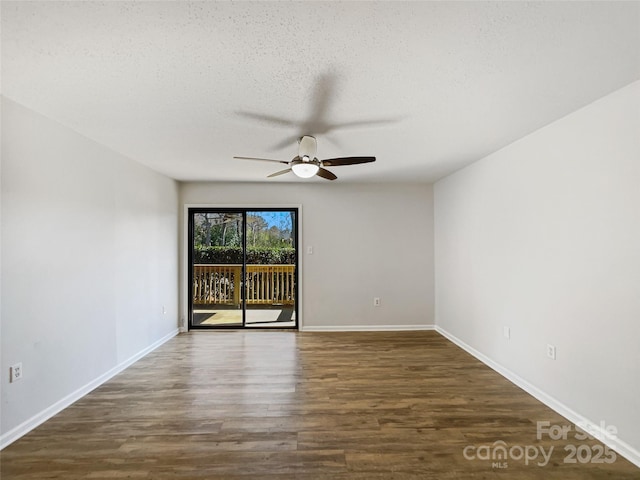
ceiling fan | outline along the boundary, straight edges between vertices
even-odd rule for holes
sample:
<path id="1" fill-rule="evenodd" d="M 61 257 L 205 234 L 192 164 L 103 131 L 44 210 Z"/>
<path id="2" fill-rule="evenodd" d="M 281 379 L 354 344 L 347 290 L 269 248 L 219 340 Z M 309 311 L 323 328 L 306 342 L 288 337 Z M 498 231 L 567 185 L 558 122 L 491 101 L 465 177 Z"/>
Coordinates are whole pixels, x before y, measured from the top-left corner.
<path id="1" fill-rule="evenodd" d="M 304 178 L 310 178 L 316 175 L 328 180 L 336 180 L 337 176 L 323 167 L 327 166 L 331 167 L 375 162 L 375 157 L 348 157 L 320 160 L 316 157 L 317 147 L 317 142 L 314 136 L 304 135 L 298 140 L 299 146 L 299 154 L 290 161 L 275 160 L 269 159 L 249 157 L 234 157 L 234 159 L 274 162 L 288 165 L 289 168 L 271 174 L 267 178 L 275 177 L 281 175 L 292 172 L 299 177 Z"/>

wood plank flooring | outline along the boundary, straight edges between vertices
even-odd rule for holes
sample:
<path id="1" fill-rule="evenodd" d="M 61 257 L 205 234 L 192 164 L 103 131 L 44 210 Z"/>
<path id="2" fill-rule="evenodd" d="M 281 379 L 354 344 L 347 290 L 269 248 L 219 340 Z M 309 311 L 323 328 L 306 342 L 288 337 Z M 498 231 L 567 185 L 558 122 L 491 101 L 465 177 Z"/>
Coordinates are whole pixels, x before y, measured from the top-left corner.
<path id="1" fill-rule="evenodd" d="M 566 445 L 585 446 L 581 452 L 593 452 L 599 441 L 536 439 L 536 421 L 572 427 L 570 423 L 435 332 L 309 333 L 278 331 L 193 332 L 176 337 L 0 453 L 1 479 L 118 479 L 299 480 L 532 479 L 640 479 L 640 469 L 618 456 L 613 463 L 566 463 Z M 553 451 L 549 463 L 541 467 L 542 455 L 528 462 L 518 454 L 528 447 Z M 509 450 L 504 460 L 484 460 L 483 453 L 503 441 Z"/>

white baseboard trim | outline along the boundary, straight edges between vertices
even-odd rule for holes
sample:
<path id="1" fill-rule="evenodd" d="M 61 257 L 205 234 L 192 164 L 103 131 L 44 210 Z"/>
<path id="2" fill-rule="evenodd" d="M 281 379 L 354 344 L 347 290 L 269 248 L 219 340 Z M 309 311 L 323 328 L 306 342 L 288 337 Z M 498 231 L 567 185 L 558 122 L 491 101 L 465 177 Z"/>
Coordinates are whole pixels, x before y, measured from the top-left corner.
<path id="1" fill-rule="evenodd" d="M 583 429 L 613 450 L 640 468 L 640 451 L 618 438 L 611 438 L 599 423 L 591 421 L 573 410 L 569 407 L 525 380 L 513 372 L 492 360 L 488 357 L 445 330 L 436 325 L 435 330 L 446 338 L 519 387 L 562 416 Z"/>
<path id="2" fill-rule="evenodd" d="M 82 387 L 63 398 L 52 405 L 4 434 L 0 438 L 0 451 L 60 412 L 101 385 L 109 380 L 146 355 L 177 335 L 180 330 L 176 329 L 171 332 L 149 346 Z"/>
<path id="3" fill-rule="evenodd" d="M 376 331 L 415 331 L 434 330 L 436 325 L 334 325 L 332 326 L 304 326 L 300 328 L 301 331 L 306 332 L 355 332 L 362 331 L 360 332 L 369 331 L 373 332 Z"/>

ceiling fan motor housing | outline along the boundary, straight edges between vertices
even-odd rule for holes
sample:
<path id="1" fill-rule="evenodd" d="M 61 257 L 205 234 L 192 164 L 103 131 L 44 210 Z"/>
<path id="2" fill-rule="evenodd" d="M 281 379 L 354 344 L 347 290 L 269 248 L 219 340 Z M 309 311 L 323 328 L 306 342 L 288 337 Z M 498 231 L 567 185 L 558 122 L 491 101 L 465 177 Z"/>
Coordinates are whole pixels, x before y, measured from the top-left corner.
<path id="1" fill-rule="evenodd" d="M 304 161 L 312 161 L 316 158 L 317 146 L 317 142 L 315 137 L 306 135 L 299 138 L 299 158 Z"/>

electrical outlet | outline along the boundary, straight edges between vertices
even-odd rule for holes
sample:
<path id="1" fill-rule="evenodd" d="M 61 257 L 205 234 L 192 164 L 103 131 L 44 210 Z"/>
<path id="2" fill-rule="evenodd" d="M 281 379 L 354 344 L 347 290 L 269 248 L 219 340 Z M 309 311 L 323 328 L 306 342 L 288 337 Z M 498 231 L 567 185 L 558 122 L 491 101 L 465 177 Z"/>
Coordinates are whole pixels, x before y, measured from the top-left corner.
<path id="1" fill-rule="evenodd" d="M 22 363 L 18 363 L 10 367 L 10 383 L 12 383 L 16 381 L 21 379 L 23 375 L 23 372 Z"/>
<path id="2" fill-rule="evenodd" d="M 311 255 L 312 253 L 313 255 L 313 246 L 307 246 L 307 254 Z"/>
<path id="3" fill-rule="evenodd" d="M 506 339 L 510 339 L 510 328 L 508 326 L 504 326 L 503 329 L 503 335 Z"/>
<path id="4" fill-rule="evenodd" d="M 373 301 L 373 305 L 376 307 L 379 307 L 381 304 L 381 299 L 378 297 L 374 297 Z"/>
<path id="5" fill-rule="evenodd" d="M 546 348 L 547 354 L 547 356 L 551 359 L 555 360 L 556 358 L 556 347 L 550 344 L 547 344 Z"/>

